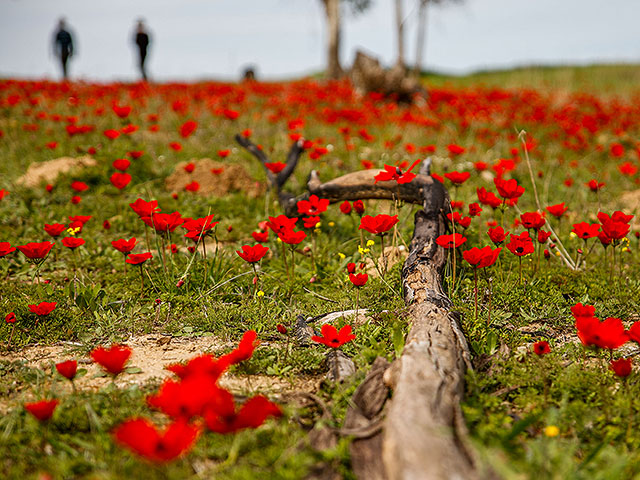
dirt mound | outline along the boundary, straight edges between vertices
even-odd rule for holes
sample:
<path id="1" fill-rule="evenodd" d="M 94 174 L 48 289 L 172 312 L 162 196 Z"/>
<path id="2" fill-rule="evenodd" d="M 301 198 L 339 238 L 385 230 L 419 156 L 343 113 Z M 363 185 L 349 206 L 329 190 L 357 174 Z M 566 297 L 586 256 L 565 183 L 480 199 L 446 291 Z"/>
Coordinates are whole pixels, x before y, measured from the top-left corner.
<path id="1" fill-rule="evenodd" d="M 98 164 L 96 160 L 88 156 L 78 157 L 79 158 L 69 157 L 63 157 L 43 162 L 31 164 L 28 168 L 25 174 L 20 177 L 16 180 L 16 184 L 24 186 L 28 188 L 35 188 L 44 183 L 54 183 L 59 175 L 67 173 L 77 169 L 92 167 Z"/>
<path id="2" fill-rule="evenodd" d="M 222 197 L 232 192 L 242 191 L 250 198 L 255 198 L 264 194 L 266 186 L 252 178 L 243 166 L 234 164 L 225 164 L 205 158 L 186 162 L 182 162 L 177 165 L 174 172 L 164 181 L 167 190 L 175 192 L 184 191 L 186 186 L 195 181 L 199 184 L 198 195 Z M 184 168 L 188 163 L 192 163 L 195 167 L 190 174 Z"/>

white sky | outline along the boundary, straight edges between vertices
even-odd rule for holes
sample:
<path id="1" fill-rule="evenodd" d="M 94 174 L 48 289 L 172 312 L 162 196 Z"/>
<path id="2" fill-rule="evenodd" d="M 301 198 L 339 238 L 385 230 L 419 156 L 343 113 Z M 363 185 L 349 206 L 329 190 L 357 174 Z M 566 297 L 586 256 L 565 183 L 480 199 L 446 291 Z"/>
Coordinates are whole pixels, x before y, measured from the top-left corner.
<path id="1" fill-rule="evenodd" d="M 137 76 L 131 39 L 135 19 L 143 16 L 152 34 L 148 70 L 154 80 L 193 80 L 207 78 L 236 79 L 247 64 L 256 64 L 259 78 L 283 78 L 319 70 L 325 63 L 325 23 L 319 0 L 51 0 L 0 0 L 0 76 L 58 78 L 59 72 L 50 49 L 51 37 L 60 16 L 65 16 L 73 34 L 78 54 L 71 62 L 71 77 L 98 80 L 133 80 Z M 535 63 L 640 62 L 640 0 L 467 0 L 460 4 L 453 3 L 430 9 L 425 66 L 430 69 L 461 73 L 483 68 L 498 68 Z M 375 0 L 375 6 L 366 14 L 356 18 L 347 17 L 343 25 L 342 64 L 350 64 L 356 47 L 363 47 L 389 64 L 394 60 L 393 0 Z M 406 0 L 408 60 L 412 61 L 415 44 L 414 22 L 409 14 L 416 1 Z"/>

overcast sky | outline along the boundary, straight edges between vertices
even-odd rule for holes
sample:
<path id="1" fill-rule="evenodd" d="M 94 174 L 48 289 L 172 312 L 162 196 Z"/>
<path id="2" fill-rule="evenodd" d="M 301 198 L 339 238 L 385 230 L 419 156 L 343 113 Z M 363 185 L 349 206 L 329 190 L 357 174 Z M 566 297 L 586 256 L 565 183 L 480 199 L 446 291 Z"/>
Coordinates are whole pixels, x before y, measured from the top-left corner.
<path id="1" fill-rule="evenodd" d="M 316 71 L 325 64 L 325 23 L 320 0 L 57 0 L 0 0 L 0 76 L 57 78 L 60 73 L 49 48 L 58 17 L 66 16 L 77 46 L 77 54 L 71 65 L 71 77 L 98 80 L 133 80 L 137 76 L 131 40 L 135 18 L 144 17 L 152 34 L 148 69 L 155 80 L 193 80 L 207 78 L 236 79 L 247 64 L 255 64 L 260 78 L 284 78 Z M 430 8 L 425 66 L 430 69 L 459 73 L 486 68 L 499 68 L 536 63 L 640 62 L 640 0 L 468 0 Z M 342 61 L 346 64 L 351 62 L 356 48 L 363 48 L 375 54 L 388 64 L 394 61 L 393 0 L 374 0 L 374 7 L 356 19 L 346 15 L 343 30 Z M 405 0 L 408 56 L 411 61 L 415 48 L 415 35 L 412 11 L 417 0 Z"/>

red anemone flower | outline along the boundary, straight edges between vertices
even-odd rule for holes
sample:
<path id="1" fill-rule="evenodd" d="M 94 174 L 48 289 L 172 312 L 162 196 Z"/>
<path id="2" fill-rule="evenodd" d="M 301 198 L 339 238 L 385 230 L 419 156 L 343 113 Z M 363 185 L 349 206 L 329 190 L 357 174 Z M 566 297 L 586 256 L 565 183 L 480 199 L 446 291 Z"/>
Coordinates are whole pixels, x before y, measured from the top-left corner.
<path id="1" fill-rule="evenodd" d="M 131 347 L 124 345 L 113 344 L 108 350 L 101 346 L 94 349 L 90 354 L 93 361 L 98 364 L 109 373 L 113 375 L 117 375 L 123 371 L 132 353 Z"/>
<path id="2" fill-rule="evenodd" d="M 366 215 L 361 218 L 361 223 L 358 229 L 364 229 L 372 234 L 381 235 L 390 230 L 399 221 L 397 215 L 392 216 L 383 214 L 379 214 L 375 216 Z"/>
<path id="3" fill-rule="evenodd" d="M 198 126 L 197 122 L 193 121 L 194 120 L 189 120 L 180 126 L 179 131 L 180 134 L 182 138 L 187 138 L 194 133 Z"/>
<path id="4" fill-rule="evenodd" d="M 68 248 L 73 250 L 76 248 L 85 244 L 85 240 L 81 238 L 73 237 L 66 237 L 62 239 L 62 245 Z"/>
<path id="5" fill-rule="evenodd" d="M 489 246 L 486 246 L 482 248 L 474 247 L 463 252 L 463 257 L 470 265 L 475 267 L 476 269 L 483 268 L 493 265 L 496 261 L 502 249 L 501 247 L 494 250 Z"/>
<path id="6" fill-rule="evenodd" d="M 576 234 L 580 238 L 586 240 L 590 238 L 597 237 L 601 226 L 600 224 L 589 224 L 586 222 L 582 222 L 573 224 L 572 232 Z"/>
<path id="7" fill-rule="evenodd" d="M 55 410 L 59 403 L 60 400 L 54 399 L 52 400 L 41 400 L 37 402 L 25 403 L 24 408 L 33 416 L 38 420 L 42 422 L 49 420 L 52 417 Z"/>
<path id="8" fill-rule="evenodd" d="M 311 195 L 308 200 L 301 200 L 297 202 L 298 213 L 302 215 L 316 216 L 326 211 L 330 203 L 328 199 L 321 199 L 316 195 Z"/>
<path id="9" fill-rule="evenodd" d="M 632 371 L 632 360 L 629 358 L 622 358 L 617 360 L 612 360 L 609 367 L 615 374 L 617 376 L 622 378 L 626 377 L 630 375 Z"/>
<path id="10" fill-rule="evenodd" d="M 482 204 L 488 206 L 495 209 L 499 207 L 503 203 L 492 191 L 488 191 L 483 187 L 477 188 L 477 193 L 478 201 Z"/>
<path id="11" fill-rule="evenodd" d="M 593 179 L 591 180 L 585 184 L 592 192 L 597 192 L 606 184 L 603 182 L 598 182 L 597 180 Z"/>
<path id="12" fill-rule="evenodd" d="M 127 254 L 132 251 L 135 246 L 137 241 L 135 237 L 134 237 L 129 240 L 121 239 L 116 240 L 111 242 L 112 245 L 115 249 L 124 254 Z"/>
<path id="13" fill-rule="evenodd" d="M 181 213 L 176 211 L 170 214 L 162 213 L 156 213 L 149 216 L 141 217 L 141 220 L 150 227 L 154 228 L 157 233 L 173 232 L 176 228 L 184 223 L 186 219 L 182 218 Z"/>
<path id="14" fill-rule="evenodd" d="M 352 207 L 349 201 L 343 201 L 345 202 L 341 203 L 339 207 L 341 212 L 342 213 L 346 215 L 350 214 L 352 210 Z"/>
<path id="15" fill-rule="evenodd" d="M 129 204 L 132 210 L 140 217 L 149 217 L 155 214 L 160 211 L 157 200 L 153 200 L 148 202 L 140 198 L 139 198 L 134 202 Z"/>
<path id="16" fill-rule="evenodd" d="M 0 258 L 1 258 L 16 250 L 16 248 L 11 246 L 9 242 L 0 242 Z"/>
<path id="17" fill-rule="evenodd" d="M 38 304 L 28 305 L 30 311 L 35 314 L 39 316 L 45 316 L 51 313 L 57 306 L 57 302 L 42 302 Z"/>
<path id="18" fill-rule="evenodd" d="M 213 222 L 214 213 L 201 218 L 193 219 L 189 219 L 184 222 L 181 227 L 188 231 L 184 236 L 192 240 L 197 241 L 210 234 L 212 229 L 220 222 Z"/>
<path id="19" fill-rule="evenodd" d="M 399 184 L 409 183 L 417 176 L 410 171 L 422 160 L 417 160 L 404 172 L 398 167 L 384 164 L 384 170 L 380 171 L 374 178 L 376 183 L 379 181 L 395 181 Z"/>
<path id="20" fill-rule="evenodd" d="M 561 218 L 565 213 L 568 209 L 565 205 L 563 201 L 562 203 L 546 207 L 546 210 L 552 215 L 558 218 Z"/>
<path id="21" fill-rule="evenodd" d="M 505 199 L 514 199 L 520 197 L 525 191 L 524 187 L 520 186 L 515 179 L 505 180 L 501 178 L 495 177 L 494 182 L 500 196 Z"/>
<path id="22" fill-rule="evenodd" d="M 147 253 L 137 254 L 128 254 L 126 261 L 126 263 L 133 265 L 141 265 L 145 263 L 145 262 L 150 259 L 154 257 L 153 256 L 151 252 L 145 252 Z"/>
<path id="23" fill-rule="evenodd" d="M 300 243 L 305 239 L 307 235 L 304 231 L 300 231 L 296 232 L 291 229 L 290 230 L 286 230 L 277 234 L 278 238 L 284 243 L 291 245 L 296 245 Z"/>
<path id="24" fill-rule="evenodd" d="M 178 420 L 172 423 L 165 429 L 160 431 L 148 420 L 141 418 L 128 419 L 113 430 L 113 436 L 116 442 L 145 459 L 155 463 L 162 463 L 172 461 L 191 449 L 199 435 L 200 431 L 199 427 L 187 423 L 182 420 Z"/>
<path id="25" fill-rule="evenodd" d="M 539 341 L 534 343 L 533 348 L 534 353 L 539 356 L 542 356 L 551 352 L 550 347 L 548 342 L 546 341 Z"/>
<path id="26" fill-rule="evenodd" d="M 65 231 L 66 227 L 64 224 L 56 223 L 54 224 L 45 224 L 44 227 L 45 232 L 49 235 L 54 238 L 59 236 Z"/>
<path id="27" fill-rule="evenodd" d="M 124 189 L 130 182 L 132 178 L 130 174 L 121 172 L 116 172 L 111 175 L 110 180 L 111 184 L 115 187 L 120 190 Z"/>
<path id="28" fill-rule="evenodd" d="M 532 229 L 539 230 L 546 222 L 545 218 L 538 212 L 526 212 L 520 215 L 520 220 L 523 226 L 528 229 Z"/>
<path id="29" fill-rule="evenodd" d="M 55 367 L 59 374 L 71 381 L 75 378 L 77 371 L 77 365 L 78 365 L 76 360 L 69 360 L 55 364 Z"/>
<path id="30" fill-rule="evenodd" d="M 263 243 L 267 242 L 269 237 L 269 235 L 268 231 L 263 231 L 265 232 L 252 232 L 252 236 L 256 242 Z"/>
<path id="31" fill-rule="evenodd" d="M 350 273 L 349 275 L 349 279 L 352 284 L 356 287 L 361 287 L 365 285 L 367 283 L 368 279 L 368 274 L 364 273 L 360 273 L 354 274 L 355 273 Z"/>
<path id="32" fill-rule="evenodd" d="M 86 183 L 79 181 L 73 181 L 70 186 L 73 190 L 79 193 L 83 192 L 89 189 L 89 187 Z"/>
<path id="33" fill-rule="evenodd" d="M 490 228 L 487 233 L 492 242 L 496 245 L 500 245 L 507 238 L 508 232 L 504 231 L 504 229 L 500 226 L 495 226 L 497 227 Z"/>
<path id="34" fill-rule="evenodd" d="M 205 421 L 209 430 L 222 434 L 231 433 L 248 428 L 256 428 L 263 424 L 268 417 L 278 417 L 282 415 L 280 408 L 274 403 L 270 401 L 265 397 L 259 395 L 252 398 L 247 401 L 238 409 L 237 409 L 232 395 L 220 395 L 219 399 L 205 412 Z"/>
<path id="35" fill-rule="evenodd" d="M 120 159 L 116 159 L 112 164 L 113 168 L 120 171 L 125 172 L 130 167 L 131 163 L 128 159 L 122 158 Z"/>
<path id="36" fill-rule="evenodd" d="M 467 238 L 462 235 L 458 233 L 451 234 L 447 234 L 441 235 L 436 238 L 436 243 L 440 246 L 446 249 L 457 248 L 466 242 Z"/>
<path id="37" fill-rule="evenodd" d="M 55 243 L 46 241 L 40 243 L 36 242 L 32 242 L 16 247 L 30 260 L 39 263 L 43 261 L 47 257 Z"/>
<path id="38" fill-rule="evenodd" d="M 520 256 L 524 256 L 534 252 L 534 247 L 533 242 L 529 235 L 528 231 L 524 231 L 519 235 L 510 234 L 510 242 L 506 244 L 507 249 L 515 255 Z"/>
<path id="39" fill-rule="evenodd" d="M 268 251 L 270 249 L 260 244 L 257 244 L 254 246 L 245 245 L 241 247 L 242 251 L 236 251 L 237 254 L 248 263 L 254 263 L 260 261 Z"/>
<path id="40" fill-rule="evenodd" d="M 457 186 L 462 184 L 470 178 L 470 172 L 463 172 L 454 171 L 444 174 L 444 177 Z"/>
<path id="41" fill-rule="evenodd" d="M 282 162 L 267 162 L 266 161 L 265 166 L 270 172 L 274 174 L 278 174 L 280 172 L 286 167 L 286 163 Z"/>
<path id="42" fill-rule="evenodd" d="M 335 327 L 329 324 L 324 324 L 321 329 L 322 336 L 318 336 L 316 335 L 312 336 L 312 340 L 332 348 L 338 348 L 356 338 L 355 334 L 352 334 L 352 329 L 350 325 L 346 325 L 338 331 Z"/>

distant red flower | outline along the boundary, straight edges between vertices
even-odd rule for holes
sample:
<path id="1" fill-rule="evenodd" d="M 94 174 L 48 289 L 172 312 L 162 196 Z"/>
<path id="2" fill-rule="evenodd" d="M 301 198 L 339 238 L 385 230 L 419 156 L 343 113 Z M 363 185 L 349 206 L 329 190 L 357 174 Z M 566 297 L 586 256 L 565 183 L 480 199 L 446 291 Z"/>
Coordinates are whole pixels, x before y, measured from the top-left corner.
<path id="1" fill-rule="evenodd" d="M 470 173 L 468 172 L 463 172 L 453 171 L 448 173 L 447 173 L 443 176 L 450 181 L 455 185 L 460 185 L 462 184 L 470 178 Z"/>
<path id="2" fill-rule="evenodd" d="M 261 245 L 262 244 L 258 244 L 254 246 L 245 245 L 241 247 L 243 249 L 235 252 L 244 260 L 249 263 L 254 263 L 260 261 L 268 251 L 270 249 Z"/>
<path id="3" fill-rule="evenodd" d="M 206 236 L 211 235 L 211 231 L 220 223 L 213 220 L 215 214 L 211 214 L 204 217 L 193 219 L 188 219 L 180 226 L 188 231 L 184 236 L 196 242 Z"/>
<path id="4" fill-rule="evenodd" d="M 128 419 L 113 430 L 113 436 L 115 441 L 143 458 L 155 463 L 162 463 L 174 460 L 192 448 L 200 432 L 199 427 L 187 423 L 182 420 L 178 420 L 172 423 L 164 430 L 160 431 L 148 420 L 141 418 Z"/>
<path id="5" fill-rule="evenodd" d="M 332 348 L 339 348 L 343 345 L 355 339 L 356 338 L 355 334 L 352 334 L 352 329 L 350 325 L 346 325 L 338 331 L 335 327 L 329 324 L 324 324 L 321 329 L 322 336 L 318 336 L 316 335 L 312 336 L 312 340 Z"/>
<path id="6" fill-rule="evenodd" d="M 502 249 L 500 248 L 492 249 L 489 245 L 482 248 L 474 247 L 463 252 L 463 257 L 469 264 L 477 269 L 484 268 L 493 265 L 496 261 Z"/>
<path id="7" fill-rule="evenodd" d="M 126 118 L 131 113 L 132 107 L 124 105 L 120 107 L 116 102 L 112 107 L 113 112 L 119 117 L 122 118 Z"/>
<path id="8" fill-rule="evenodd" d="M 200 187 L 200 184 L 196 181 L 192 181 L 184 187 L 185 190 L 191 192 L 195 192 L 199 191 Z"/>
<path id="9" fill-rule="evenodd" d="M 62 244 L 66 247 L 73 250 L 74 249 L 85 244 L 85 240 L 81 238 L 73 237 L 66 237 L 62 239 Z"/>
<path id="10" fill-rule="evenodd" d="M 575 319 L 582 318 L 589 318 L 594 317 L 595 313 L 595 306 L 585 305 L 579 303 L 570 308 L 571 312 Z"/>
<path id="11" fill-rule="evenodd" d="M 313 229 L 317 227 L 321 220 L 320 217 L 316 216 L 311 216 L 313 217 L 304 217 L 303 220 L 303 227 L 309 229 Z"/>
<path id="12" fill-rule="evenodd" d="M 83 199 L 79 196 L 72 196 L 71 199 L 71 203 L 75 205 L 79 204 L 82 200 Z"/>
<path id="13" fill-rule="evenodd" d="M 56 223 L 54 224 L 45 224 L 44 227 L 45 232 L 54 238 L 59 236 L 65 231 L 66 227 L 64 224 Z"/>
<path id="14" fill-rule="evenodd" d="M 597 180 L 593 179 L 591 180 L 585 184 L 592 192 L 597 192 L 606 184 L 603 182 L 598 182 Z"/>
<path id="15" fill-rule="evenodd" d="M 148 252 L 140 254 L 129 254 L 126 259 L 126 263 L 134 265 L 141 265 L 145 263 L 145 262 L 153 257 L 152 253 Z"/>
<path id="16" fill-rule="evenodd" d="M 345 202 L 341 203 L 339 207 L 341 212 L 342 213 L 346 215 L 350 214 L 352 210 L 352 207 L 349 201 L 343 201 Z"/>
<path id="17" fill-rule="evenodd" d="M 38 304 L 28 305 L 30 311 L 35 314 L 39 316 L 45 316 L 51 313 L 57 306 L 57 302 L 42 302 Z"/>
<path id="18" fill-rule="evenodd" d="M 505 180 L 501 178 L 495 177 L 494 182 L 500 196 L 505 199 L 514 199 L 520 197 L 525 191 L 524 187 L 520 186 L 515 179 Z"/>
<path id="19" fill-rule="evenodd" d="M 127 254 L 132 251 L 135 246 L 137 241 L 135 237 L 134 237 L 129 240 L 121 239 L 115 240 L 111 242 L 112 245 L 115 249 L 124 254 Z"/>
<path id="20" fill-rule="evenodd" d="M 355 210 L 358 215 L 362 215 L 364 213 L 365 209 L 364 204 L 362 200 L 355 200 L 353 203 L 353 209 Z"/>
<path id="21" fill-rule="evenodd" d="M 627 176 L 634 176 L 638 171 L 638 167 L 632 163 L 630 162 L 626 162 L 622 164 L 618 166 L 618 168 L 621 174 Z"/>
<path id="22" fill-rule="evenodd" d="M 110 180 L 111 184 L 115 187 L 120 190 L 124 189 L 130 182 L 132 178 L 130 174 L 121 172 L 116 172 L 111 175 Z"/>
<path id="23" fill-rule="evenodd" d="M 356 287 L 360 287 L 364 286 L 367 282 L 369 277 L 368 278 L 368 274 L 364 273 L 350 273 L 349 275 L 349 279 L 352 284 Z"/>
<path id="24" fill-rule="evenodd" d="M 447 145 L 447 150 L 448 150 L 450 154 L 455 156 L 463 154 L 466 150 L 464 147 L 454 144 L 451 144 Z"/>
<path id="25" fill-rule="evenodd" d="M 471 221 L 471 217 L 462 217 L 458 211 L 454 211 L 453 213 L 447 213 L 446 215 L 449 221 L 450 221 L 455 225 L 460 225 L 464 229 L 469 228 Z"/>
<path id="26" fill-rule="evenodd" d="M 38 420 L 42 422 L 49 420 L 52 417 L 55 410 L 59 403 L 59 400 L 54 399 L 52 400 L 41 400 L 37 402 L 25 403 L 24 408 L 33 416 Z"/>
<path id="27" fill-rule="evenodd" d="M 482 209 L 478 203 L 469 203 L 468 208 L 469 216 L 473 217 L 478 216 L 479 216 L 483 209 Z"/>
<path id="28" fill-rule="evenodd" d="M 11 312 L 5 316 L 5 322 L 8 324 L 12 324 L 16 322 L 16 317 L 14 312 Z"/>
<path id="29" fill-rule="evenodd" d="M 276 217 L 269 217 L 269 221 L 265 225 L 269 228 L 275 233 L 278 234 L 287 230 L 291 230 L 295 227 L 298 217 L 294 217 L 290 218 L 284 215 L 279 215 Z"/>
<path id="30" fill-rule="evenodd" d="M 168 144 L 170 148 L 175 151 L 181 151 L 182 149 L 182 145 L 178 142 L 172 142 Z"/>
<path id="31" fill-rule="evenodd" d="M 229 156 L 231 152 L 230 150 L 226 149 L 224 150 L 220 150 L 217 152 L 219 157 L 221 158 L 225 158 Z"/>
<path id="32" fill-rule="evenodd" d="M 316 195 L 311 195 L 308 200 L 301 200 L 297 202 L 298 213 L 302 215 L 317 216 L 317 215 L 326 211 L 330 203 L 328 199 L 321 199 Z"/>
<path id="33" fill-rule="evenodd" d="M 382 214 L 375 215 L 377 216 L 366 215 L 362 217 L 359 229 L 363 229 L 375 235 L 382 235 L 391 229 L 395 225 L 399 222 L 397 214 L 393 216 Z"/>
<path id="34" fill-rule="evenodd" d="M 552 233 L 544 230 L 540 229 L 537 235 L 537 239 L 538 243 L 542 244 L 546 243 L 549 238 L 551 237 Z"/>
<path id="35" fill-rule="evenodd" d="M 529 254 L 534 252 L 534 246 L 532 241 L 527 230 L 519 235 L 510 234 L 510 242 L 505 245 L 513 254 L 521 257 Z"/>
<path id="36" fill-rule="evenodd" d="M 77 372 L 77 365 L 78 365 L 76 360 L 69 360 L 55 364 L 55 367 L 59 374 L 68 379 L 72 381 L 75 377 Z"/>
<path id="37" fill-rule="evenodd" d="M 542 356 L 551 352 L 550 347 L 548 342 L 546 341 L 539 341 L 534 343 L 533 348 L 534 353 L 539 356 Z"/>
<path id="38" fill-rule="evenodd" d="M 466 242 L 467 238 L 462 235 L 458 233 L 451 234 L 447 234 L 441 235 L 436 238 L 436 243 L 440 246 L 446 249 L 457 248 Z"/>
<path id="39" fill-rule="evenodd" d="M 101 346 L 94 349 L 90 354 L 93 361 L 98 364 L 109 373 L 113 375 L 117 375 L 123 371 L 132 353 L 131 347 L 124 345 L 113 344 L 108 350 Z"/>
<path id="40" fill-rule="evenodd" d="M 182 138 L 187 138 L 192 134 L 194 133 L 198 126 L 198 123 L 192 120 L 188 121 L 187 121 L 180 126 L 179 130 L 179 134 L 180 134 Z"/>
<path id="41" fill-rule="evenodd" d="M 80 181 L 75 181 L 71 183 L 70 187 L 76 192 L 81 193 L 88 190 L 89 186 L 85 183 Z"/>
<path id="42" fill-rule="evenodd" d="M 617 376 L 622 378 L 626 377 L 630 375 L 632 371 L 632 362 L 631 358 L 622 358 L 617 360 L 612 360 L 609 367 L 615 374 Z"/>
<path id="43" fill-rule="evenodd" d="M 0 258 L 1 258 L 16 250 L 16 248 L 11 246 L 9 242 L 0 242 Z"/>
<path id="44" fill-rule="evenodd" d="M 109 130 L 105 130 L 103 133 L 106 137 L 112 140 L 117 138 L 120 136 L 120 132 L 118 130 L 112 129 L 107 129 Z"/>
<path id="45" fill-rule="evenodd" d="M 487 233 L 491 240 L 495 245 L 500 245 L 507 238 L 508 232 L 505 232 L 501 226 L 497 226 L 489 229 Z"/>
<path id="46" fill-rule="evenodd" d="M 617 158 L 621 157 L 623 156 L 625 151 L 623 145 L 619 143 L 613 143 L 610 148 L 611 155 Z"/>
<path id="47" fill-rule="evenodd" d="M 270 172 L 274 174 L 278 174 L 280 172 L 286 167 L 286 163 L 282 162 L 266 162 L 264 165 Z"/>
<path id="48" fill-rule="evenodd" d="M 558 218 L 561 218 L 568 209 L 568 207 L 565 207 L 565 205 L 563 201 L 562 203 L 546 207 L 546 210 L 552 215 Z"/>
<path id="49" fill-rule="evenodd" d="M 183 166 L 184 171 L 188 173 L 192 173 L 195 169 L 195 164 L 192 162 L 190 162 Z"/>

